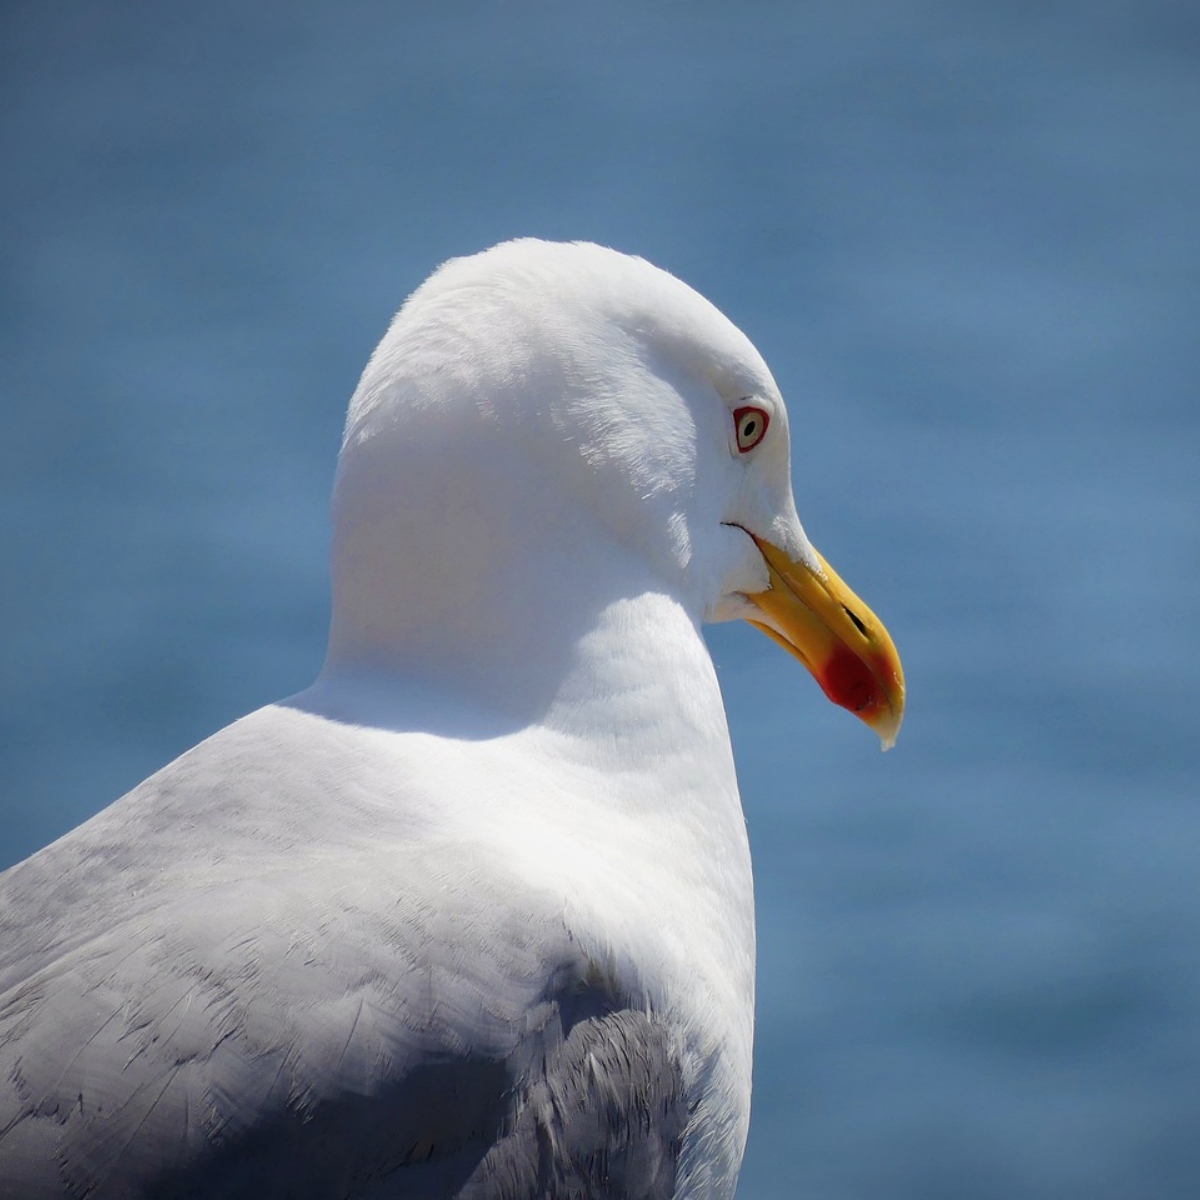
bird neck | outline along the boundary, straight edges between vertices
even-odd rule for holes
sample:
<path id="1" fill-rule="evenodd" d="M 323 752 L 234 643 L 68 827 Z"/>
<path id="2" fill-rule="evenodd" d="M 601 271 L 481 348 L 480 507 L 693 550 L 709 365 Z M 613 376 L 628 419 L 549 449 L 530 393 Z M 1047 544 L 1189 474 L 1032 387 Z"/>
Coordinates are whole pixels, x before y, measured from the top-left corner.
<path id="1" fill-rule="evenodd" d="M 495 733 L 541 723 L 567 733 L 573 728 L 605 728 L 629 747 L 656 711 L 683 714 L 711 736 L 715 719 L 724 727 L 724 715 L 713 669 L 694 614 L 638 558 L 606 539 L 572 529 L 568 513 L 555 530 L 504 548 L 493 540 L 456 552 L 408 541 L 406 552 L 354 562 L 354 547 L 344 547 L 341 562 L 335 549 L 334 609 L 328 653 L 321 680 L 331 685 L 340 680 L 372 681 L 371 694 L 442 699 L 443 706 L 473 713 Z"/>
<path id="2" fill-rule="evenodd" d="M 394 438 L 381 434 L 344 450 L 334 497 L 333 606 L 329 647 L 322 679 L 368 675 L 453 699 L 513 729 L 553 719 L 564 723 L 571 712 L 643 685 L 648 671 L 668 679 L 713 671 L 697 627 L 701 616 L 683 595 L 683 574 L 671 554 L 636 542 L 636 531 L 600 518 L 590 498 L 530 477 L 538 463 L 481 442 L 486 426 L 434 456 L 417 437 Z M 718 711 L 721 703 L 714 682 L 705 691 Z"/>

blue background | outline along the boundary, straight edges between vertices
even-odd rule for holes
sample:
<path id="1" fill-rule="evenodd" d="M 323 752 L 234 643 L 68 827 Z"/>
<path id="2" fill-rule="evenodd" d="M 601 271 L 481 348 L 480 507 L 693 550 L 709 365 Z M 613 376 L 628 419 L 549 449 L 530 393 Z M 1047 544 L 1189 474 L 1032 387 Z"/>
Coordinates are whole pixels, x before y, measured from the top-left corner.
<path id="1" fill-rule="evenodd" d="M 1196 729 L 1200 558 L 1200 5 L 1166 0 L 958 3 L 912 0 L 572 4 L 230 3 L 154 5 L 38 1 L 0 9 L 0 394 L 1 866 L 53 839 L 225 722 L 308 683 L 321 663 L 327 614 L 327 499 L 345 401 L 393 310 L 439 261 L 518 234 L 598 240 L 649 257 L 703 291 L 753 337 L 791 402 L 797 503 L 813 540 L 890 626 L 906 663 L 912 703 L 898 750 L 882 757 L 867 730 L 827 704 L 797 665 L 744 625 L 710 632 L 727 697 L 758 871 L 761 953 L 756 1109 L 739 1198 L 1162 1200 L 1200 1195 L 1200 752 Z"/>

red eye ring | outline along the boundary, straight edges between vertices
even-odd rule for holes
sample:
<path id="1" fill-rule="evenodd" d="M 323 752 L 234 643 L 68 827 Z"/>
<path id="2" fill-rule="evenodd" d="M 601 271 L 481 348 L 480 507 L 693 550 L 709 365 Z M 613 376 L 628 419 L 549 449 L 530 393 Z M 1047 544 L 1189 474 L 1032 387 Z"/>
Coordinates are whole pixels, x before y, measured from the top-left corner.
<path id="1" fill-rule="evenodd" d="M 764 439 L 770 423 L 770 414 L 763 409 L 755 406 L 744 406 L 734 410 L 735 433 L 738 452 L 744 454 L 755 448 Z"/>

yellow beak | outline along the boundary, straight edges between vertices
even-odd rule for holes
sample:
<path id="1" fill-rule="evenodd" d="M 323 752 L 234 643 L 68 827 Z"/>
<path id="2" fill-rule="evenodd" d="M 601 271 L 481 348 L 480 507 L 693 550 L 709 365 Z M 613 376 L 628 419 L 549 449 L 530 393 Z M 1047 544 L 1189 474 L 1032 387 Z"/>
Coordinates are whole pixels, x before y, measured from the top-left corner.
<path id="1" fill-rule="evenodd" d="M 817 553 L 821 574 L 796 561 L 772 544 L 751 534 L 766 562 L 770 576 L 769 590 L 746 597 L 762 616 L 749 622 L 779 643 L 806 666 L 830 700 L 856 714 L 880 736 L 885 750 L 894 744 L 903 716 L 906 688 L 898 654 L 886 628 Z"/>

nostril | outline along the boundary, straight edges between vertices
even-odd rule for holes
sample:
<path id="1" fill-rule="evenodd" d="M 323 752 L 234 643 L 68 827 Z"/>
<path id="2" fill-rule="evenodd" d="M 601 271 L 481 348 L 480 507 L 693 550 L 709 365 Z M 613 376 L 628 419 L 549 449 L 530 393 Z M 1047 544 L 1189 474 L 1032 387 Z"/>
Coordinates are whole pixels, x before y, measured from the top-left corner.
<path id="1" fill-rule="evenodd" d="M 843 605 L 844 610 L 847 615 L 855 626 L 859 633 L 866 637 L 867 630 L 861 619 L 848 607 Z"/>

